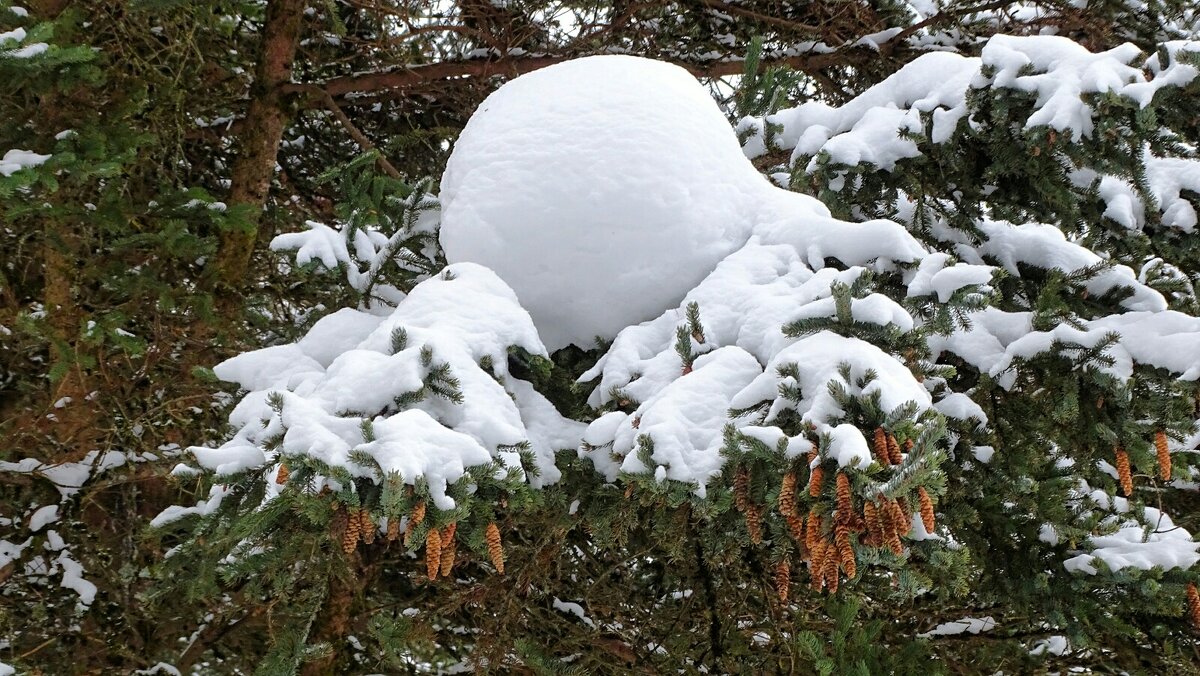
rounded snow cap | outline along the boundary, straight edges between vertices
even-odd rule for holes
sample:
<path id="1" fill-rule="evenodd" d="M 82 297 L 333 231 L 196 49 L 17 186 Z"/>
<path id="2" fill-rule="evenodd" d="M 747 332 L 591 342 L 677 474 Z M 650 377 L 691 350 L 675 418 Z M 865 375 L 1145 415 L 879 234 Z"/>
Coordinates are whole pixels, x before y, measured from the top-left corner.
<path id="1" fill-rule="evenodd" d="M 597 336 L 608 340 L 624 327 L 650 319 L 673 307 L 726 256 L 747 241 L 756 203 L 770 187 L 744 156 L 734 132 L 708 91 L 681 67 L 632 56 L 607 55 L 582 58 L 541 69 L 508 82 L 488 97 L 470 119 L 454 147 L 441 183 L 442 217 L 441 240 L 449 262 L 471 261 L 492 268 L 517 294 L 550 351 L 572 344 L 591 349 Z"/>

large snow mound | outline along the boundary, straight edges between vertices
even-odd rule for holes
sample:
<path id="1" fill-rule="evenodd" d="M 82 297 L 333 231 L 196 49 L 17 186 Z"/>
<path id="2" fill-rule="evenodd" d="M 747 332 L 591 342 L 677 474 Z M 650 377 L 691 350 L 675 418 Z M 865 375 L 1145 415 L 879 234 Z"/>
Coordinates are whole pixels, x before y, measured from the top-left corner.
<path id="1" fill-rule="evenodd" d="M 595 337 L 611 338 L 624 327 L 652 318 L 675 305 L 727 255 L 745 243 L 764 193 L 775 192 L 745 157 L 730 125 L 706 90 L 681 67 L 638 57 L 607 55 L 569 61 L 516 78 L 489 96 L 468 122 L 454 148 L 441 183 L 442 217 L 441 240 L 449 262 L 471 261 L 490 267 L 515 290 L 550 351 L 572 344 L 591 348 Z"/>

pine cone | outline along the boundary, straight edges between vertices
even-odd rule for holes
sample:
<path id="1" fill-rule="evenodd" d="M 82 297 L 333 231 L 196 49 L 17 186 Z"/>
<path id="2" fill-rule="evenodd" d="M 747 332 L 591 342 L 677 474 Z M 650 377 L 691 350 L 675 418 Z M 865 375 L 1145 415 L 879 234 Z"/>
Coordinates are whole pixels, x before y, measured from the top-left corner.
<path id="1" fill-rule="evenodd" d="M 856 575 L 856 560 L 850 536 L 849 526 L 843 523 L 837 525 L 835 529 L 835 540 L 837 547 L 839 562 L 848 579 L 853 579 Z"/>
<path id="2" fill-rule="evenodd" d="M 745 512 L 745 517 L 750 538 L 752 543 L 757 545 L 762 543 L 762 528 L 761 530 L 762 517 L 758 510 L 753 506 L 749 506 Z"/>
<path id="3" fill-rule="evenodd" d="M 504 557 L 500 531 L 495 523 L 492 522 L 488 524 L 485 534 L 490 559 L 499 574 L 504 574 Z"/>
<path id="4" fill-rule="evenodd" d="M 441 537 L 439 531 L 435 528 L 429 528 L 426 538 L 426 560 L 427 574 L 430 580 L 436 580 L 441 564 Z"/>
<path id="5" fill-rule="evenodd" d="M 342 542 L 342 549 L 345 554 L 350 555 L 357 547 L 361 533 L 361 522 L 358 517 L 356 509 L 348 511 L 348 520 Z"/>
<path id="6" fill-rule="evenodd" d="M 899 556 L 903 554 L 903 546 L 897 531 L 889 527 L 884 527 L 883 538 L 884 542 L 887 546 L 895 555 Z"/>
<path id="7" fill-rule="evenodd" d="M 780 513 L 786 517 L 790 517 L 795 514 L 796 508 L 795 498 L 796 476 L 794 472 L 788 472 L 783 477 L 779 500 Z"/>
<path id="8" fill-rule="evenodd" d="M 393 542 L 397 540 L 399 536 L 400 519 L 395 517 L 389 517 L 387 529 L 387 539 L 389 542 Z"/>
<path id="9" fill-rule="evenodd" d="M 814 508 L 809 512 L 805 535 L 805 544 L 815 557 L 815 553 L 818 546 L 822 539 L 822 519 Z"/>
<path id="10" fill-rule="evenodd" d="M 876 460 L 881 466 L 886 467 L 891 464 L 887 443 L 886 434 L 885 430 L 881 427 L 877 427 L 874 434 L 874 441 L 873 448 Z"/>
<path id="11" fill-rule="evenodd" d="M 1155 444 L 1157 455 L 1157 460 L 1159 472 L 1159 476 L 1162 481 L 1170 481 L 1172 474 L 1172 466 L 1170 452 L 1169 452 L 1167 435 L 1164 431 L 1160 430 L 1155 433 Z"/>
<path id="12" fill-rule="evenodd" d="M 819 465 L 812 469 L 809 486 L 809 495 L 812 497 L 819 497 L 822 491 L 823 477 L 823 468 Z"/>
<path id="13" fill-rule="evenodd" d="M 825 572 L 825 564 L 828 557 L 828 551 L 830 548 L 824 539 L 817 541 L 815 545 L 812 549 L 812 556 L 810 564 L 811 585 L 813 590 L 819 590 L 824 586 Z"/>
<path id="14" fill-rule="evenodd" d="M 733 485 L 734 503 L 737 510 L 742 512 L 746 512 L 750 509 L 751 505 L 749 494 L 749 474 L 748 469 L 744 466 L 739 466 L 735 474 Z"/>
<path id="15" fill-rule="evenodd" d="M 779 562 L 775 568 L 774 578 L 775 586 L 781 602 L 787 602 L 790 591 L 791 579 L 790 564 L 786 559 Z"/>
<path id="16" fill-rule="evenodd" d="M 869 501 L 864 503 L 864 521 L 865 521 L 869 540 L 874 543 L 882 543 L 883 539 L 884 526 L 878 507 L 873 503 Z"/>
<path id="17" fill-rule="evenodd" d="M 358 514 L 360 521 L 361 534 L 363 542 L 368 545 L 373 544 L 377 530 L 376 525 L 370 514 L 369 510 L 364 508 L 360 510 Z"/>
<path id="18" fill-rule="evenodd" d="M 905 507 L 901 506 L 900 501 L 904 498 L 899 498 L 889 502 L 891 513 L 892 527 L 899 536 L 907 536 L 911 531 L 911 517 L 910 513 Z"/>
<path id="19" fill-rule="evenodd" d="M 1133 490 L 1132 476 L 1129 457 L 1126 451 L 1121 447 L 1116 447 L 1115 454 L 1116 467 L 1122 491 L 1126 497 L 1132 496 Z"/>
<path id="20" fill-rule="evenodd" d="M 802 548 L 807 549 L 805 535 L 805 518 L 794 514 L 789 514 L 786 518 L 789 532 L 793 540 Z"/>
<path id="21" fill-rule="evenodd" d="M 920 506 L 920 513 L 923 525 L 927 533 L 934 533 L 936 526 L 934 507 L 932 500 L 928 493 L 924 487 L 918 487 L 918 495 Z"/>
<path id="22" fill-rule="evenodd" d="M 403 545 L 407 547 L 409 543 L 410 536 L 417 526 L 423 522 L 426 516 L 426 505 L 423 501 L 417 503 L 412 509 L 403 538 Z"/>
<path id="23" fill-rule="evenodd" d="M 447 577 L 450 573 L 455 561 L 456 555 L 456 542 L 455 538 L 456 528 L 456 523 L 453 522 L 444 528 L 440 535 L 441 542 L 440 573 L 441 577 Z"/>
<path id="24" fill-rule="evenodd" d="M 900 465 L 903 461 L 903 457 L 901 453 L 900 448 L 895 436 L 892 434 L 887 434 L 887 444 L 890 460 L 892 465 Z"/>
<path id="25" fill-rule="evenodd" d="M 329 524 L 331 539 L 340 546 L 344 540 L 348 528 L 349 520 L 349 514 L 347 510 L 342 509 L 336 501 L 332 501 L 334 512 Z"/>
<path id="26" fill-rule="evenodd" d="M 838 472 L 836 476 L 836 506 L 838 514 L 838 520 L 843 521 L 848 520 L 853 511 L 851 495 L 850 484 L 848 477 L 844 472 Z"/>
<path id="27" fill-rule="evenodd" d="M 287 482 L 290 472 L 286 464 L 280 462 L 275 480 L 275 484 L 282 485 Z"/>
<path id="28" fill-rule="evenodd" d="M 840 562 L 833 545 L 829 544 L 827 547 L 827 553 L 824 563 L 824 571 L 825 585 L 829 594 L 836 594 L 839 584 L 839 575 L 838 568 Z"/>
<path id="29" fill-rule="evenodd" d="M 1191 621 L 1195 629 L 1200 630 L 1200 594 L 1195 583 L 1189 583 L 1187 589 L 1187 603 Z"/>

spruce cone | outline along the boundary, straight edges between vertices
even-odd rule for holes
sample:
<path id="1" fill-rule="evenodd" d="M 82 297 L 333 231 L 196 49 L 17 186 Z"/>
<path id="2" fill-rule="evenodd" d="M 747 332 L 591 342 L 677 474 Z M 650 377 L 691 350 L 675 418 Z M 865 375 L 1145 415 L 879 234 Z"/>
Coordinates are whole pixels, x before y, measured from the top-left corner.
<path id="1" fill-rule="evenodd" d="M 911 517 L 910 513 L 905 507 L 900 504 L 901 498 L 890 501 L 889 505 L 891 510 L 892 527 L 899 536 L 907 536 L 911 531 Z"/>
<path id="2" fill-rule="evenodd" d="M 876 460 L 880 465 L 886 467 L 891 464 L 886 437 L 886 431 L 881 427 L 877 427 L 874 434 L 874 441 L 873 448 Z"/>
<path id="3" fill-rule="evenodd" d="M 286 464 L 280 462 L 275 480 L 275 484 L 282 485 L 287 482 L 290 472 Z"/>
<path id="4" fill-rule="evenodd" d="M 853 511 L 849 478 L 844 472 L 838 472 L 836 476 L 836 506 L 838 514 L 838 520 L 843 521 L 848 520 Z"/>
<path id="5" fill-rule="evenodd" d="M 790 513 L 786 518 L 789 532 L 793 540 L 802 548 L 807 549 L 807 544 L 805 536 L 805 518 Z"/>
<path id="6" fill-rule="evenodd" d="M 812 553 L 815 559 L 817 548 L 822 539 L 822 519 L 815 509 L 811 509 L 809 513 L 805 535 L 805 544 Z"/>
<path id="7" fill-rule="evenodd" d="M 1162 481 L 1170 481 L 1172 474 L 1172 466 L 1168 443 L 1167 435 L 1164 431 L 1160 430 L 1155 433 L 1155 444 L 1157 455 L 1157 461 L 1159 472 L 1159 476 Z"/>
<path id="8" fill-rule="evenodd" d="M 427 574 L 430 580 L 436 580 L 439 571 L 441 566 L 441 547 L 442 545 L 440 533 L 436 528 L 430 528 L 426 537 L 426 560 Z"/>
<path id="9" fill-rule="evenodd" d="M 792 472 L 788 472 L 783 477 L 781 489 L 779 497 L 779 506 L 781 514 L 788 518 L 794 515 L 796 506 L 795 499 L 796 475 Z"/>
<path id="10" fill-rule="evenodd" d="M 748 512 L 752 506 L 749 495 L 749 472 L 745 466 L 740 466 L 736 471 L 733 484 L 734 503 L 737 510 L 743 512 Z"/>
<path id="11" fill-rule="evenodd" d="M 1200 630 L 1200 594 L 1195 583 L 1189 583 L 1187 589 L 1187 603 L 1191 621 L 1195 629 Z"/>
<path id="12" fill-rule="evenodd" d="M 368 545 L 373 544 L 377 530 L 376 525 L 370 514 L 369 510 L 364 508 L 359 511 L 358 515 L 360 522 L 361 534 L 363 542 Z"/>
<path id="13" fill-rule="evenodd" d="M 334 509 L 333 515 L 330 521 L 330 535 L 332 540 L 340 546 L 346 534 L 349 520 L 349 515 L 347 511 L 340 508 L 340 505 L 335 501 L 331 502 Z"/>
<path id="14" fill-rule="evenodd" d="M 900 465 L 903 461 L 903 457 L 896 439 L 893 434 L 887 434 L 887 444 L 889 456 L 892 465 Z"/>
<path id="15" fill-rule="evenodd" d="M 819 590 L 824 586 L 825 572 L 825 564 L 828 557 L 828 551 L 830 548 L 824 539 L 817 541 L 816 545 L 812 549 L 812 556 L 810 564 L 811 585 L 813 590 Z"/>
<path id="16" fill-rule="evenodd" d="M 504 561 L 503 550 L 500 532 L 496 523 L 492 522 L 488 524 L 485 534 L 490 559 L 499 574 L 504 574 Z"/>
<path id="17" fill-rule="evenodd" d="M 823 479 L 823 468 L 819 465 L 812 469 L 809 486 L 809 495 L 812 497 L 819 497 L 822 489 Z"/>
<path id="18" fill-rule="evenodd" d="M 1133 490 L 1132 476 L 1129 457 L 1125 449 L 1121 447 L 1117 447 L 1115 453 L 1116 466 L 1122 491 L 1126 497 L 1131 497 Z"/>
<path id="19" fill-rule="evenodd" d="M 832 544 L 827 544 L 827 553 L 824 562 L 824 580 L 827 591 L 831 594 L 836 593 L 839 585 L 839 572 L 838 574 L 839 558 Z"/>
<path id="20" fill-rule="evenodd" d="M 934 507 L 930 496 L 924 487 L 918 487 L 918 495 L 920 506 L 920 513 L 923 525 L 927 533 L 934 533 L 936 526 Z"/>
<path id="21" fill-rule="evenodd" d="M 389 517 L 387 529 L 387 539 L 389 542 L 393 542 L 398 539 L 400 522 L 399 518 Z"/>
<path id="22" fill-rule="evenodd" d="M 853 579 L 856 575 L 856 560 L 850 536 L 850 528 L 844 523 L 840 523 L 835 529 L 835 540 L 837 547 L 839 562 L 848 579 Z"/>
<path id="23" fill-rule="evenodd" d="M 412 509 L 403 538 L 403 545 L 408 546 L 411 534 L 419 524 L 423 522 L 426 515 L 426 504 L 423 502 L 418 502 Z"/>
<path id="24" fill-rule="evenodd" d="M 348 520 L 342 541 L 342 549 L 344 553 L 348 555 L 354 551 L 357 547 L 361 533 L 361 522 L 358 517 L 356 510 L 350 510 L 348 514 Z"/>
<path id="25" fill-rule="evenodd" d="M 786 602 L 789 596 L 791 581 L 790 563 L 786 559 L 776 564 L 774 578 L 775 586 L 781 602 Z"/>
<path id="26" fill-rule="evenodd" d="M 893 553 L 898 556 L 903 555 L 903 546 L 898 534 L 894 529 L 885 526 L 885 529 L 883 535 L 884 542 Z"/>
<path id="27" fill-rule="evenodd" d="M 886 526 L 883 513 L 881 507 L 872 502 L 867 501 L 864 505 L 864 518 L 867 527 L 868 539 L 872 542 L 873 546 L 878 546 L 882 545 L 885 539 Z"/>
<path id="28" fill-rule="evenodd" d="M 750 538 L 752 543 L 756 545 L 761 544 L 762 540 L 762 531 L 761 526 L 762 520 L 762 516 L 757 509 L 751 505 L 745 511 L 745 517 Z"/>
<path id="29" fill-rule="evenodd" d="M 453 522 L 444 528 L 440 535 L 441 542 L 440 573 L 441 577 L 447 577 L 450 573 L 455 561 L 456 555 L 456 542 L 455 538 L 456 528 L 456 523 Z"/>

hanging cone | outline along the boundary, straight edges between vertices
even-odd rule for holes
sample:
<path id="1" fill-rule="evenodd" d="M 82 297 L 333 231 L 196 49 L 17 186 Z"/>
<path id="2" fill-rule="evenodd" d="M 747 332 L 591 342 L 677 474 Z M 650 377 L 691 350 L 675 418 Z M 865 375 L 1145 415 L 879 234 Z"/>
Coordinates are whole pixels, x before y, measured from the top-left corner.
<path id="1" fill-rule="evenodd" d="M 360 522 L 361 536 L 364 543 L 368 545 L 373 544 L 376 535 L 377 529 L 376 525 L 370 515 L 370 511 L 364 508 L 359 510 L 358 515 Z"/>
<path id="2" fill-rule="evenodd" d="M 868 539 L 873 546 L 880 546 L 883 542 L 883 533 L 884 529 L 882 520 L 878 509 L 875 503 L 868 501 L 864 503 L 864 520 L 866 524 Z"/>
<path id="3" fill-rule="evenodd" d="M 735 474 L 733 485 L 734 503 L 736 509 L 742 512 L 747 512 L 751 505 L 749 494 L 749 474 L 748 469 L 744 466 L 739 466 Z"/>
<path id="4" fill-rule="evenodd" d="M 836 505 L 839 520 L 848 520 L 853 511 L 850 484 L 848 477 L 844 472 L 838 472 L 836 476 Z"/>
<path id="5" fill-rule="evenodd" d="M 745 512 L 745 516 L 747 527 L 750 537 L 752 543 L 757 545 L 762 543 L 762 530 L 761 525 L 762 521 L 762 517 L 757 508 L 753 506 L 749 506 Z"/>
<path id="6" fill-rule="evenodd" d="M 818 541 L 812 549 L 812 556 L 810 564 L 811 586 L 813 590 L 819 590 L 824 586 L 825 578 L 825 564 L 828 557 L 828 552 L 829 548 L 823 539 Z"/>
<path id="7" fill-rule="evenodd" d="M 848 579 L 853 579 L 856 575 L 856 560 L 850 536 L 850 528 L 844 523 L 840 523 L 835 529 L 835 542 L 837 547 L 839 562 Z"/>
<path id="8" fill-rule="evenodd" d="M 393 542 L 397 540 L 399 536 L 400 519 L 396 517 L 388 517 L 387 535 L 387 539 L 389 542 Z"/>
<path id="9" fill-rule="evenodd" d="M 809 495 L 812 497 L 819 497 L 822 490 L 823 478 L 823 468 L 819 465 L 812 469 L 809 486 Z"/>
<path id="10" fill-rule="evenodd" d="M 813 556 L 815 557 L 815 552 L 822 537 L 822 519 L 815 509 L 811 509 L 809 513 L 805 533 L 805 543 L 810 552 L 814 552 Z"/>
<path id="11" fill-rule="evenodd" d="M 275 484 L 282 485 L 286 483 L 290 474 L 290 472 L 286 464 L 280 463 L 275 480 Z"/>
<path id="12" fill-rule="evenodd" d="M 833 544 L 827 545 L 827 553 L 824 563 L 824 571 L 825 585 L 829 594 L 836 594 L 839 584 L 839 576 L 838 569 L 840 561 Z"/>
<path id="13" fill-rule="evenodd" d="M 793 514 L 786 516 L 789 532 L 792 538 L 802 549 L 807 550 L 807 545 L 805 534 L 805 518 Z"/>
<path id="14" fill-rule="evenodd" d="M 1130 462 L 1127 452 L 1121 447 L 1117 447 L 1115 451 L 1115 462 L 1122 491 L 1126 497 L 1132 496 L 1133 490 L 1132 476 Z"/>
<path id="15" fill-rule="evenodd" d="M 918 487 L 918 494 L 921 519 L 926 532 L 931 534 L 934 533 L 936 527 L 934 507 L 932 500 L 928 493 L 924 487 Z"/>
<path id="16" fill-rule="evenodd" d="M 490 559 L 499 574 L 504 574 L 504 557 L 501 536 L 497 525 L 493 522 L 488 524 L 485 534 Z"/>
<path id="17" fill-rule="evenodd" d="M 427 574 L 430 580 L 436 580 L 441 564 L 441 537 L 439 531 L 435 528 L 430 528 L 426 537 L 426 560 Z"/>
<path id="18" fill-rule="evenodd" d="M 1170 452 L 1169 452 L 1167 435 L 1164 431 L 1160 430 L 1155 433 L 1155 444 L 1159 474 L 1159 478 L 1163 481 L 1170 481 L 1172 474 L 1172 466 Z"/>
<path id="19" fill-rule="evenodd" d="M 419 525 L 424 521 L 426 514 L 426 504 L 423 502 L 419 502 L 414 506 L 409 518 L 408 523 L 403 538 L 403 545 L 408 546 L 411 534 L 415 529 Z"/>
<path id="20" fill-rule="evenodd" d="M 448 576 L 454 564 L 456 556 L 456 542 L 455 538 L 456 528 L 456 523 L 452 522 L 443 529 L 440 535 L 441 545 L 440 568 L 440 575 L 444 577 Z"/>
<path id="21" fill-rule="evenodd" d="M 357 515 L 357 510 L 349 510 L 347 524 L 342 541 L 342 549 L 344 553 L 348 555 L 356 549 L 361 535 L 361 523 Z"/>
<path id="22" fill-rule="evenodd" d="M 777 593 L 781 602 L 787 602 L 790 591 L 791 580 L 790 563 L 785 559 L 777 564 L 775 568 L 774 580 Z"/>
<path id="23" fill-rule="evenodd" d="M 1194 628 L 1200 631 L 1200 594 L 1195 583 L 1189 583 L 1187 589 L 1187 603 L 1191 621 Z"/>
<path id="24" fill-rule="evenodd" d="M 796 475 L 792 472 L 787 472 L 783 478 L 779 498 L 779 503 L 780 513 L 786 517 L 794 516 L 796 506 L 795 499 Z"/>
<path id="25" fill-rule="evenodd" d="M 887 434 L 887 444 L 891 465 L 899 465 L 903 463 L 903 457 L 898 444 L 896 438 L 893 434 Z"/>
<path id="26" fill-rule="evenodd" d="M 873 448 L 876 461 L 885 468 L 891 464 L 887 443 L 886 434 L 885 430 L 881 427 L 877 427 L 874 433 Z"/>

